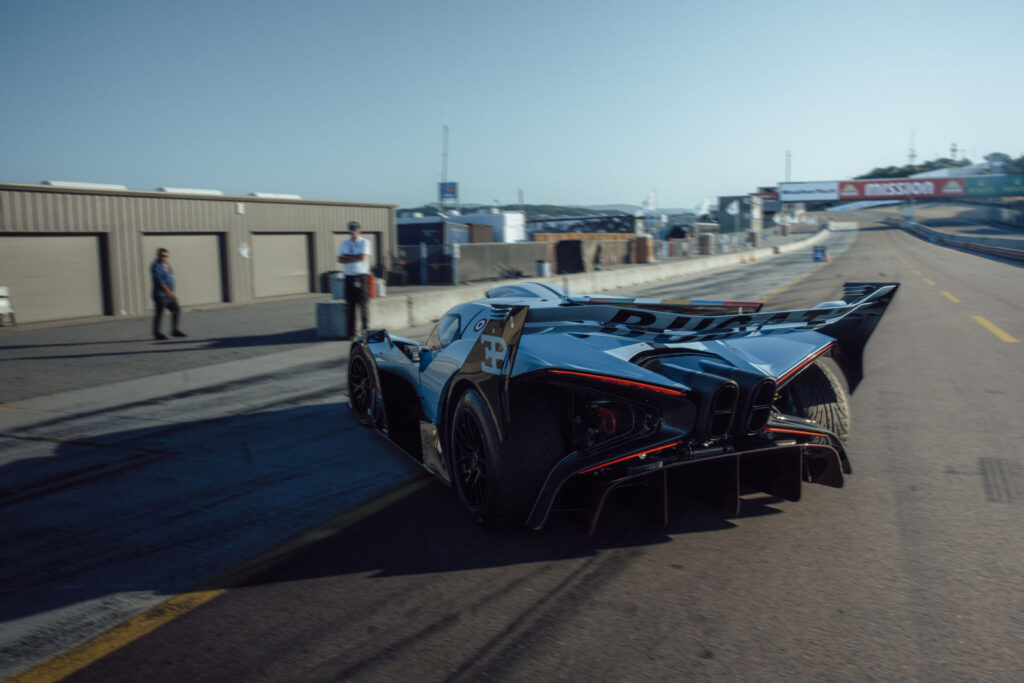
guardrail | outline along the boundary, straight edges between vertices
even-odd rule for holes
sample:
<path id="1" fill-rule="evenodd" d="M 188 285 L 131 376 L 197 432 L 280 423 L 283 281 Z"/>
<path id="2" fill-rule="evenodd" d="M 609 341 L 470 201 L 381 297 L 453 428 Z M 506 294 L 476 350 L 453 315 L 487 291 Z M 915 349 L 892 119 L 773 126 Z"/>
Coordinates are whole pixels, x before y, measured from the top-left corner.
<path id="1" fill-rule="evenodd" d="M 898 225 L 905 230 L 930 242 L 997 256 L 1014 260 L 1024 261 L 1024 250 L 998 246 L 948 235 L 930 228 L 921 224 L 910 221 L 903 221 Z"/>

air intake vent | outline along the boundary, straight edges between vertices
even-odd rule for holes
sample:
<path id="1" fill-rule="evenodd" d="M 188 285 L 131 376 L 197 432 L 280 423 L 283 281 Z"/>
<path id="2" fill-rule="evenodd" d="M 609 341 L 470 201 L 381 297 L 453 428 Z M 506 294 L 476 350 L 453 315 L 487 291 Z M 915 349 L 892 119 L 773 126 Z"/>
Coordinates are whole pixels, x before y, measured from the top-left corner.
<path id="1" fill-rule="evenodd" d="M 755 386 L 751 392 L 751 401 L 747 418 L 747 427 L 748 433 L 755 433 L 761 431 L 765 426 L 769 419 L 776 389 L 776 385 L 774 381 L 766 379 Z"/>
<path id="2" fill-rule="evenodd" d="M 729 431 L 732 425 L 738 394 L 738 390 L 735 384 L 729 383 L 721 386 L 713 395 L 711 401 L 711 407 L 707 431 L 709 437 L 715 439 L 725 436 Z"/>

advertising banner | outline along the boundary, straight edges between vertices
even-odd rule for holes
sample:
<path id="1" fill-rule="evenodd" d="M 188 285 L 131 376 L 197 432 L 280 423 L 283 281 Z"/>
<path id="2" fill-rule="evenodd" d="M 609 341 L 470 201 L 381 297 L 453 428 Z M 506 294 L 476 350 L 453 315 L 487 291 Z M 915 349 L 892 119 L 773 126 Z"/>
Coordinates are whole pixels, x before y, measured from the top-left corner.
<path id="1" fill-rule="evenodd" d="M 877 179 L 858 181 L 840 181 L 839 186 L 839 199 L 846 201 L 877 199 L 926 198 L 948 197 L 952 198 L 966 196 L 966 183 L 964 178 L 947 178 L 907 179 Z"/>
<path id="2" fill-rule="evenodd" d="M 439 197 L 442 202 L 447 199 L 457 200 L 457 183 L 453 182 L 443 182 L 439 184 Z"/>
<path id="3" fill-rule="evenodd" d="M 1024 195 L 1024 175 L 992 175 L 967 178 L 966 195 L 973 196 L 1014 195 Z"/>
<path id="4" fill-rule="evenodd" d="M 826 182 L 785 182 L 779 184 L 779 199 L 784 202 L 803 202 L 835 200 L 839 198 L 838 187 L 840 183 L 833 181 Z"/>

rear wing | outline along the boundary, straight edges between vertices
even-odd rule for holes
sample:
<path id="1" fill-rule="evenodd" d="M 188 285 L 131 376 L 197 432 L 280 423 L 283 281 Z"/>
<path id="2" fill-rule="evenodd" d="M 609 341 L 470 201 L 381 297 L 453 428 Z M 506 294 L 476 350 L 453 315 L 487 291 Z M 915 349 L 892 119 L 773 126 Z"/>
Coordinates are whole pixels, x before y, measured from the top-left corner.
<path id="1" fill-rule="evenodd" d="M 572 322 L 593 323 L 610 332 L 622 329 L 643 334 L 670 335 L 684 341 L 732 336 L 757 331 L 807 329 L 818 330 L 866 307 L 885 309 L 900 283 L 849 283 L 850 296 L 858 297 L 849 301 L 825 302 L 814 308 L 788 311 L 746 312 L 723 315 L 706 315 L 682 312 L 686 305 L 662 302 L 649 305 L 640 300 L 595 299 L 571 299 L 558 306 L 530 308 L 526 323 Z M 720 302 L 724 305 L 737 305 L 741 302 Z"/>
<path id="2" fill-rule="evenodd" d="M 601 333 L 615 334 L 653 343 L 670 343 L 714 340 L 757 333 L 765 335 L 811 329 L 836 339 L 833 356 L 846 376 L 851 392 L 862 379 L 862 356 L 864 347 L 899 287 L 899 283 L 861 283 L 845 284 L 843 301 L 825 302 L 814 308 L 788 311 L 746 312 L 723 315 L 703 315 L 686 312 L 684 306 L 663 302 L 653 305 L 644 304 L 642 300 L 631 300 L 623 304 L 621 300 L 583 299 L 569 299 L 559 306 L 530 309 L 526 323 L 574 322 L 595 325 Z"/>
<path id="3" fill-rule="evenodd" d="M 606 297 L 571 297 L 568 302 L 583 305 L 610 305 L 622 308 L 654 310 L 685 315 L 733 315 L 746 312 L 751 313 L 760 311 L 764 304 L 758 301 L 733 301 L 711 300 L 682 300 Z"/>

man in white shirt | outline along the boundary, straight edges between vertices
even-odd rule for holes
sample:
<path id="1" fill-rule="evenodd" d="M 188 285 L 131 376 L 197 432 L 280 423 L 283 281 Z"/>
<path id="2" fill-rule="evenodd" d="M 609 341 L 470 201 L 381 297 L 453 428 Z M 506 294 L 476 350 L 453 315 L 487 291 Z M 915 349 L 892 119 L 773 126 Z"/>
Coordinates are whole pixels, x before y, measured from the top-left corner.
<path id="1" fill-rule="evenodd" d="M 356 306 L 359 308 L 363 330 L 368 327 L 367 303 L 369 294 L 368 276 L 370 272 L 370 262 L 371 246 L 369 241 L 361 236 L 361 225 L 356 221 L 351 221 L 348 225 L 352 237 L 341 244 L 338 254 L 338 262 L 343 264 L 343 270 L 345 277 L 345 296 L 347 304 L 348 328 L 348 339 L 352 339 L 355 335 Z"/>

